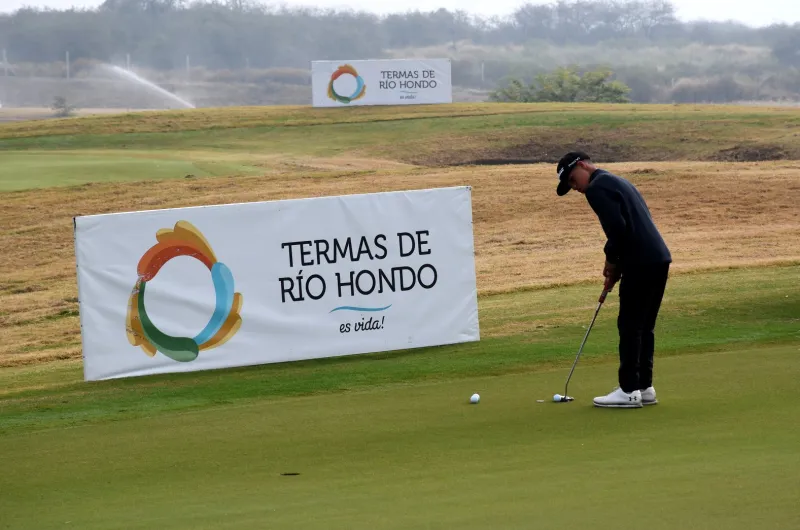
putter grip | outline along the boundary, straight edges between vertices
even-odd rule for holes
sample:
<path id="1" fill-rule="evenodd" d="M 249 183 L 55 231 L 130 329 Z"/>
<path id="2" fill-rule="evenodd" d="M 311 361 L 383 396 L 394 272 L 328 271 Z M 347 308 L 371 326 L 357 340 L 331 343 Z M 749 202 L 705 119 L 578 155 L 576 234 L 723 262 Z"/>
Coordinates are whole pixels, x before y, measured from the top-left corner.
<path id="1" fill-rule="evenodd" d="M 604 289 L 599 299 L 599 303 L 604 303 L 608 293 L 608 289 Z"/>

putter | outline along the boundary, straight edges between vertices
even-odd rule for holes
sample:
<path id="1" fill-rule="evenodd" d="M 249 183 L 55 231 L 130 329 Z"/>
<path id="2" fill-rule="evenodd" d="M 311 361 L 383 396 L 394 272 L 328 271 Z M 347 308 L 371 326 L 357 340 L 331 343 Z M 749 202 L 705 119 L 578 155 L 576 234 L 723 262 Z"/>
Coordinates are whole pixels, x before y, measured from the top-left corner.
<path id="1" fill-rule="evenodd" d="M 556 402 L 569 402 L 574 401 L 574 398 L 568 395 L 568 386 L 572 375 L 582 352 L 584 346 L 602 305 L 611 289 L 608 286 L 608 282 L 606 282 L 604 289 L 599 299 L 597 307 L 591 322 L 586 332 L 566 381 L 564 395 Z"/>

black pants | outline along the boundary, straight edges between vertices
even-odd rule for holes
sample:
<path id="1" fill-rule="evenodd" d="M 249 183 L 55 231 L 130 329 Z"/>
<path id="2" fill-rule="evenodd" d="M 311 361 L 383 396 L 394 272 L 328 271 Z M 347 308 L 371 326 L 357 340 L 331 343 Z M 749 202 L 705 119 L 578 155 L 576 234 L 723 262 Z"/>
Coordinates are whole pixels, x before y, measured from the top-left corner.
<path id="1" fill-rule="evenodd" d="M 619 293 L 620 307 L 618 319 L 620 364 L 618 373 L 620 389 L 628 393 L 638 389 L 643 390 L 651 386 L 653 382 L 654 352 L 654 329 L 668 278 L 669 264 L 660 264 L 643 267 L 637 267 L 623 271 L 620 281 Z"/>

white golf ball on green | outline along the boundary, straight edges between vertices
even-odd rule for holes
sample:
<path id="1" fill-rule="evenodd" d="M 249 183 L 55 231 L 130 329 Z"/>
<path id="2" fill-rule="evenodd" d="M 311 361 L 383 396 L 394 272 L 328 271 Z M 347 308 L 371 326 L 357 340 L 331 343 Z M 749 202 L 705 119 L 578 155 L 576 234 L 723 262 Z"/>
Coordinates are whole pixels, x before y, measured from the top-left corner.
<path id="1" fill-rule="evenodd" d="M 470 401 L 472 404 L 476 404 L 479 403 L 480 399 L 480 398 L 479 394 L 476 393 L 471 396 Z"/>

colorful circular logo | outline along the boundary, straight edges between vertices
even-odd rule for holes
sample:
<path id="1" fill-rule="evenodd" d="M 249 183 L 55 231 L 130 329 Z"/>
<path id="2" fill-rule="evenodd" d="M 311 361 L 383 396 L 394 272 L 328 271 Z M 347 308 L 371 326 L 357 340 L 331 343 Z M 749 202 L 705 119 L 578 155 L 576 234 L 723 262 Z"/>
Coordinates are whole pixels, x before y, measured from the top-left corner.
<path id="1" fill-rule="evenodd" d="M 232 273 L 224 263 L 218 261 L 206 238 L 188 221 L 178 221 L 172 229 L 160 229 L 156 235 L 157 243 L 142 256 L 137 267 L 138 279 L 129 299 L 126 322 L 127 335 L 130 343 L 141 348 L 148 356 L 153 357 L 157 351 L 176 361 L 187 362 L 195 360 L 201 351 L 208 350 L 222 345 L 235 335 L 243 323 L 240 315 L 243 299 L 241 294 L 234 292 L 234 279 Z M 214 312 L 204 329 L 196 337 L 181 337 L 168 335 L 159 330 L 148 317 L 144 302 L 147 282 L 153 279 L 168 261 L 179 256 L 188 256 L 197 259 L 210 270 L 215 290 L 216 302 Z"/>
<path id="2" fill-rule="evenodd" d="M 351 65 L 346 64 L 339 67 L 332 75 L 328 87 L 328 97 L 333 100 L 346 104 L 364 97 L 366 87 L 363 79 Z M 350 96 L 343 96 L 338 94 L 334 88 L 334 82 L 341 76 L 346 74 L 350 75 L 355 78 L 357 86 Z"/>

